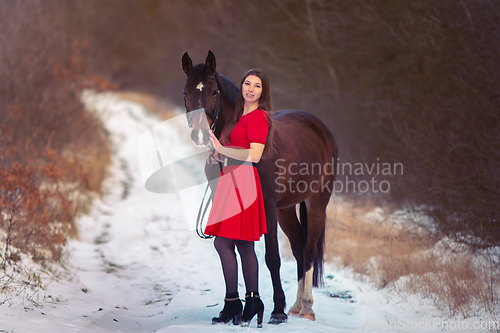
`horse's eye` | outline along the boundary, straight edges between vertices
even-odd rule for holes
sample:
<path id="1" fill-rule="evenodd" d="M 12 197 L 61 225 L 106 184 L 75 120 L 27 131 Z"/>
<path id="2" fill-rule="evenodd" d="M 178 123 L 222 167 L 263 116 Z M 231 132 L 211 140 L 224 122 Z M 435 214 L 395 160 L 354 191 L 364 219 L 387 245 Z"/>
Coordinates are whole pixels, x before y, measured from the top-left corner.
<path id="1" fill-rule="evenodd" d="M 213 96 L 216 96 L 218 93 L 218 91 L 214 90 L 212 93 Z"/>
<path id="2" fill-rule="evenodd" d="M 188 96 L 186 92 L 184 92 L 183 95 L 186 100 Z"/>

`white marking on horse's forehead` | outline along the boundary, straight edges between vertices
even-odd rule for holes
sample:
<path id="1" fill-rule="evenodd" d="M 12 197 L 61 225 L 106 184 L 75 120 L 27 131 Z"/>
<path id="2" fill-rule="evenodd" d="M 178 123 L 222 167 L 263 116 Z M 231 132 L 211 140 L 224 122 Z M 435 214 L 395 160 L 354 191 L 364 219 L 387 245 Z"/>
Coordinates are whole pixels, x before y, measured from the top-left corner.
<path id="1" fill-rule="evenodd" d="M 195 87 L 201 92 L 203 90 L 204 84 L 201 82 L 199 82 L 199 84 Z"/>

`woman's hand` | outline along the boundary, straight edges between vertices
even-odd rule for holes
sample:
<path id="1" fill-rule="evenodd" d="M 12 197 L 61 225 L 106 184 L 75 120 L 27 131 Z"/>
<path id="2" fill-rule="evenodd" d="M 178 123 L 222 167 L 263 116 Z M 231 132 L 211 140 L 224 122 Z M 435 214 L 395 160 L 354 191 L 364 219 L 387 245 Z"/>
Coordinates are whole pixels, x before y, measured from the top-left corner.
<path id="1" fill-rule="evenodd" d="M 222 162 L 222 158 L 220 154 L 215 151 L 216 150 L 211 149 L 207 155 L 207 163 L 212 164 L 216 164 L 220 162 Z"/>
<path id="2" fill-rule="evenodd" d="M 220 153 L 220 149 L 222 146 L 222 145 L 216 137 L 214 133 L 211 131 L 209 131 L 210 135 L 211 147 L 209 148 L 213 148 L 218 155 Z"/>
<path id="3" fill-rule="evenodd" d="M 214 154 L 215 152 L 214 150 L 210 150 L 207 155 L 207 156 L 206 162 L 209 164 L 216 164 L 217 162 L 217 161 Z"/>

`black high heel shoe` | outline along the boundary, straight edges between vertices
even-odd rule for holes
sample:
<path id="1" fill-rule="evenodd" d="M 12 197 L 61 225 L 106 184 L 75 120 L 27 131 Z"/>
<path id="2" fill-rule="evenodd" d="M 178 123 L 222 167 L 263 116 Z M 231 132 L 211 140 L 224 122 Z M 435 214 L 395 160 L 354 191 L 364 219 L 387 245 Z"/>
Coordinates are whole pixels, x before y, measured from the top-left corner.
<path id="1" fill-rule="evenodd" d="M 264 305 L 261 300 L 258 292 L 250 292 L 245 294 L 245 299 L 246 301 L 243 313 L 241 326 L 245 327 L 249 326 L 251 321 L 253 317 L 257 314 L 257 327 L 262 328 L 263 315 L 264 309 Z"/>
<path id="2" fill-rule="evenodd" d="M 232 294 L 227 294 L 224 300 L 224 306 L 223 310 L 219 313 L 219 317 L 215 317 L 211 320 L 213 325 L 221 323 L 228 323 L 232 320 L 234 325 L 239 325 L 242 320 L 242 304 L 239 298 L 237 293 Z"/>

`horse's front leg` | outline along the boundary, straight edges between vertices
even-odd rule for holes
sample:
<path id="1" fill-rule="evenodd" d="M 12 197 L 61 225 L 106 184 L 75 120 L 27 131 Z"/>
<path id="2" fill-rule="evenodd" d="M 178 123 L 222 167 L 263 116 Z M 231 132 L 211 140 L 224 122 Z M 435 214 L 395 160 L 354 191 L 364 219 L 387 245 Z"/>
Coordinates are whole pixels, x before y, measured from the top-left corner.
<path id="1" fill-rule="evenodd" d="M 285 307 L 285 295 L 282 287 L 280 275 L 280 267 L 281 263 L 279 253 L 277 234 L 277 212 L 276 203 L 268 200 L 265 204 L 267 227 L 267 233 L 265 237 L 266 253 L 265 257 L 266 263 L 271 275 L 273 287 L 273 292 L 274 308 L 269 321 L 270 324 L 278 324 L 287 321 L 287 316 L 284 311 Z"/>

